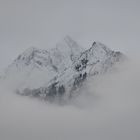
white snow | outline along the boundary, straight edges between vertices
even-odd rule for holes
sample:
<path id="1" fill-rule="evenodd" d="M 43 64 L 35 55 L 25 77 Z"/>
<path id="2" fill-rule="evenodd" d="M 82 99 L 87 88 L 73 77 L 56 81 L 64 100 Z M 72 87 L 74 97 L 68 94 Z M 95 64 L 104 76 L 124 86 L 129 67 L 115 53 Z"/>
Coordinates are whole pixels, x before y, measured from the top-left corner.
<path id="1" fill-rule="evenodd" d="M 57 44 L 54 48 L 48 51 L 47 50 L 43 50 L 33 47 L 32 47 L 28 49 L 20 55 L 18 57 L 10 66 L 6 69 L 4 77 L 5 81 L 11 82 L 11 85 L 14 85 L 14 89 L 19 89 L 19 90 L 27 88 L 32 89 L 36 89 L 41 87 L 45 87 L 46 88 L 52 84 L 56 82 L 60 85 L 64 86 L 67 92 L 70 92 L 73 87 L 76 78 L 80 78 L 77 80 L 83 81 L 85 77 L 86 78 L 92 76 L 106 72 L 114 64 L 122 57 L 122 54 L 117 52 L 112 51 L 103 44 L 99 42 L 94 42 L 91 48 L 87 50 L 83 49 L 79 44 L 70 37 L 66 36 L 62 41 Z"/>

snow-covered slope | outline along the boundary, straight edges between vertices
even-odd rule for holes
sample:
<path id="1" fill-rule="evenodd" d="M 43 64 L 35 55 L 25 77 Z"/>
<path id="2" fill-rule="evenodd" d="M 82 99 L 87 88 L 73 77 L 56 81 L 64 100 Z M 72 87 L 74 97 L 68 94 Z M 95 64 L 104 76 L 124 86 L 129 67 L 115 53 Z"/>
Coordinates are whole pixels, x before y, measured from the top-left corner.
<path id="1" fill-rule="evenodd" d="M 123 54 L 119 52 L 115 52 L 106 47 L 105 45 L 99 42 L 93 42 L 91 48 L 85 50 L 72 39 L 68 36 L 66 36 L 63 41 L 57 44 L 56 47 L 48 51 L 39 49 L 33 47 L 28 49 L 23 53 L 6 69 L 4 77 L 8 81 L 12 81 L 12 83 L 16 83 L 15 86 L 19 94 L 39 97 L 45 99 L 53 99 L 57 97 L 70 97 L 74 95 L 74 91 L 76 91 L 86 80 L 92 76 L 99 75 L 97 74 L 102 74 L 112 67 L 116 63 L 123 59 Z"/>

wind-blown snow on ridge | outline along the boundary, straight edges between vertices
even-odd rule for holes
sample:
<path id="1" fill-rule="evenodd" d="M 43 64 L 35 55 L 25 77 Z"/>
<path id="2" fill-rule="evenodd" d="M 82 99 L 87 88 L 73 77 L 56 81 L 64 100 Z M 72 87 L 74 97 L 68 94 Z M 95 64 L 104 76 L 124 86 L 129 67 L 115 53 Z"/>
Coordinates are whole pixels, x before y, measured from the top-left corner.
<path id="1" fill-rule="evenodd" d="M 28 49 L 20 55 L 18 57 L 6 70 L 5 74 L 5 78 L 8 81 L 9 78 L 13 79 L 13 83 L 17 83 L 15 87 L 18 93 L 23 95 L 27 95 L 41 98 L 46 99 L 51 99 L 63 97 L 70 97 L 74 95 L 76 90 L 89 78 L 96 75 L 105 73 L 109 69 L 117 62 L 123 59 L 123 53 L 113 51 L 108 48 L 103 44 L 99 42 L 93 42 L 91 48 L 85 50 L 75 41 L 68 36 L 66 36 L 63 41 L 57 44 L 55 48 L 51 49 L 50 51 L 38 49 L 39 48 L 32 47 Z"/>

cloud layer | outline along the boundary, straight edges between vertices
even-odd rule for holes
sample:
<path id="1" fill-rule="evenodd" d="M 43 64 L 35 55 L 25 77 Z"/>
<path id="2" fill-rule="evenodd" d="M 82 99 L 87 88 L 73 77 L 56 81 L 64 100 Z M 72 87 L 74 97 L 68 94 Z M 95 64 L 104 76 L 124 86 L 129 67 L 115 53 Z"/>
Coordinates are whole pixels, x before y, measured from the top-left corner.
<path id="1" fill-rule="evenodd" d="M 0 101 L 0 139 L 5 140 L 26 140 L 24 139 L 36 140 L 40 139 L 41 140 L 72 140 L 70 139 L 76 140 L 78 139 L 83 140 L 87 139 L 89 140 L 93 139 L 98 140 L 109 140 L 107 139 L 116 140 L 133 140 L 131 139 L 139 140 L 140 136 L 139 132 L 140 126 L 140 104 L 139 100 L 140 96 L 139 93 L 140 89 L 139 86 L 140 80 L 138 76 L 140 68 L 139 69 L 138 63 L 130 62 L 127 64 L 123 64 L 119 70 L 105 75 L 101 77 L 94 78 L 87 82 L 85 86 L 81 91 L 81 95 L 74 100 L 64 106 L 46 103 L 32 98 L 18 96 L 7 89 L 1 88 Z"/>

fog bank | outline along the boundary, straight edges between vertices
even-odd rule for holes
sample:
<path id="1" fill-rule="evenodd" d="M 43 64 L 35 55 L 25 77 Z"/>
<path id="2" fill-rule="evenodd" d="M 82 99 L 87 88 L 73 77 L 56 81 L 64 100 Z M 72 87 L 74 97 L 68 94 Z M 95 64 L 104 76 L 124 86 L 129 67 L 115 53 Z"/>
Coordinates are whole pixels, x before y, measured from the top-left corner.
<path id="1" fill-rule="evenodd" d="M 20 96 L 13 93 L 7 89 L 1 88 L 0 97 L 0 139 L 3 140 L 86 140 L 133 140 L 140 140 L 140 134 L 139 132 L 140 128 L 140 101 L 139 103 L 140 94 L 139 93 L 140 89 L 139 85 L 140 81 L 139 76 L 140 68 L 139 62 L 135 60 L 123 65 L 116 71 L 110 72 L 109 74 L 89 80 L 81 92 L 81 95 L 74 100 L 64 106 L 60 106 L 56 104 L 51 104 L 39 101 L 35 99 Z"/>

